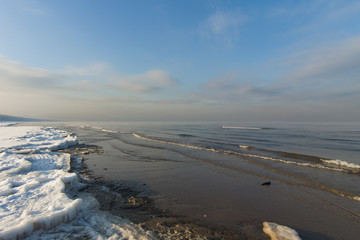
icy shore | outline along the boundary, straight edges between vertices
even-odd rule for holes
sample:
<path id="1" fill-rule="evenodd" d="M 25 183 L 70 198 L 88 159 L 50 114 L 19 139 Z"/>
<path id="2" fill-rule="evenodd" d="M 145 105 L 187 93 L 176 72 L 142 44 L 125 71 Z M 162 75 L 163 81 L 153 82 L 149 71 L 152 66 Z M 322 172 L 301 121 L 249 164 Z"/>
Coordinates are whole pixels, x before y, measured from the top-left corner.
<path id="1" fill-rule="evenodd" d="M 81 157 L 73 156 L 63 151 L 55 152 L 79 144 L 76 136 L 52 127 L 17 126 L 16 124 L 0 123 L 0 240 L 15 239 L 92 239 L 157 239 L 157 235 L 150 231 L 146 231 L 128 220 L 103 211 L 99 211 L 100 204 L 92 194 L 80 190 L 87 186 L 79 180 L 77 174 L 69 172 L 71 163 L 73 167 L 76 162 L 80 163 Z M 277 225 L 273 223 L 264 223 L 264 232 L 274 239 L 299 239 L 297 235 L 286 227 Z M 168 228 L 162 236 L 166 239 L 173 239 L 171 233 Z M 188 226 L 184 226 L 185 231 Z"/>
<path id="2" fill-rule="evenodd" d="M 76 173 L 70 173 L 70 154 L 53 152 L 55 150 L 62 149 L 78 143 L 77 138 L 64 131 L 53 128 L 16 126 L 11 124 L 0 124 L 0 239 L 22 239 L 27 237 L 31 239 L 77 238 L 98 239 L 153 239 L 151 233 L 145 231 L 128 221 L 98 210 L 99 203 L 91 196 L 84 194 L 79 194 L 77 199 L 70 199 L 65 192 L 65 188 L 75 188 L 84 187 L 78 181 Z"/>

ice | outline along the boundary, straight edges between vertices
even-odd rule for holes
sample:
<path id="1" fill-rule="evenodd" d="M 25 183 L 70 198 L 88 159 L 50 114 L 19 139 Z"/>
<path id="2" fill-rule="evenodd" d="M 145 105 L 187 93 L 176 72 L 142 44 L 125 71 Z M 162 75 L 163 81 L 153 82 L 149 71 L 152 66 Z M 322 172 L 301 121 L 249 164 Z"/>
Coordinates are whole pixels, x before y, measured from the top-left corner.
<path id="1" fill-rule="evenodd" d="M 136 225 L 128 221 L 99 210 L 99 203 L 92 196 L 77 192 L 77 199 L 71 199 L 65 192 L 65 188 L 75 190 L 85 186 L 78 181 L 77 174 L 69 172 L 71 156 L 65 153 L 52 152 L 78 143 L 76 137 L 64 131 L 53 128 L 16 126 L 7 124 L 0 124 L 0 239 L 62 239 L 66 238 L 89 239 L 155 239 L 150 232 L 146 232 Z"/>
<path id="2" fill-rule="evenodd" d="M 30 127 L 20 127 L 2 124 L 0 128 L 0 229 L 0 239 L 8 239 L 23 238 L 29 235 L 34 231 L 53 227 L 60 223 L 68 221 L 75 217 L 81 206 L 82 199 L 71 199 L 64 193 L 66 185 L 70 185 L 75 182 L 77 177 L 75 173 L 69 173 L 70 165 L 70 155 L 51 152 L 50 150 L 66 147 L 77 143 L 76 137 L 68 135 L 66 132 L 52 128 Z"/>
<path id="3" fill-rule="evenodd" d="M 0 127 L 4 127 L 11 126 L 15 125 L 17 123 L 9 122 L 0 122 Z"/>
<path id="4" fill-rule="evenodd" d="M 135 240 L 157 239 L 151 232 L 144 231 L 139 226 L 135 225 L 129 221 L 102 211 L 98 211 L 99 205 L 97 200 L 83 192 L 81 197 L 83 201 L 82 209 L 74 219 L 74 220 L 67 224 L 61 224 L 51 230 L 43 231 L 38 231 L 31 235 L 27 240 L 48 239 L 95 239 L 99 240 L 106 239 L 128 239 Z"/>
<path id="5" fill-rule="evenodd" d="M 264 222 L 263 225 L 263 230 L 266 234 L 270 236 L 271 240 L 301 240 L 301 239 L 296 231 L 286 226 L 279 225 L 275 223 L 269 222 Z"/>
<path id="6" fill-rule="evenodd" d="M 0 126 L 0 152 L 4 151 L 5 148 L 9 148 L 12 150 L 17 150 L 21 153 L 35 152 L 42 150 L 55 150 L 68 147 L 72 145 L 77 144 L 77 140 L 75 136 L 68 135 L 68 133 L 64 131 L 53 128 L 30 127 L 18 126 L 20 127 L 12 126 L 8 127 Z"/>

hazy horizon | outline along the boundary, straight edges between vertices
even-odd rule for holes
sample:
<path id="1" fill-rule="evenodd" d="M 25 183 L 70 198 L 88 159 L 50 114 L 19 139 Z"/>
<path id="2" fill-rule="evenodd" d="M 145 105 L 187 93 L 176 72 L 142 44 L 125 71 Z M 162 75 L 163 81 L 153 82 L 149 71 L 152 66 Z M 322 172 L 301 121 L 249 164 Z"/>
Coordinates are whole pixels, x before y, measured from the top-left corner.
<path id="1" fill-rule="evenodd" d="M 350 1 L 175 1 L 48 1 L 2 0 L 0 6 L 0 114 L 41 119 L 75 121 L 209 121 L 234 122 L 238 121 L 277 122 L 360 122 L 360 1 Z"/>

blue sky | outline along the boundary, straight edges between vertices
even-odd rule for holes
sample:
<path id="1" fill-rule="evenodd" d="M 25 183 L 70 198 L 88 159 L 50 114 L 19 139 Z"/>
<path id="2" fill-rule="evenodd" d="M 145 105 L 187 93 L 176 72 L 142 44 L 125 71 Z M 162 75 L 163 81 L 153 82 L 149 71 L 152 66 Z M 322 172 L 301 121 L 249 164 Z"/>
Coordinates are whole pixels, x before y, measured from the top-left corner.
<path id="1" fill-rule="evenodd" d="M 76 1 L 40 1 L 0 0 L 0 114 L 69 120 L 150 121 L 353 121 L 360 121 L 360 1 L 355 1 L 209 1 L 109 1 L 80 0 Z"/>

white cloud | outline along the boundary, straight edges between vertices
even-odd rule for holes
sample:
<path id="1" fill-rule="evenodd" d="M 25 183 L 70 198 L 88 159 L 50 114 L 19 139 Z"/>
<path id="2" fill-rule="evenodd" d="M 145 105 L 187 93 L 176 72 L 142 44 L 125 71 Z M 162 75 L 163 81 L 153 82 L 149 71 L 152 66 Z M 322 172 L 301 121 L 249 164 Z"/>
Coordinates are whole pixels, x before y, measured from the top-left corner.
<path id="1" fill-rule="evenodd" d="M 218 11 L 208 17 L 200 26 L 200 35 L 207 37 L 213 37 L 218 40 L 225 42 L 228 46 L 232 46 L 233 42 L 239 37 L 240 28 L 245 22 L 248 18 L 245 14 L 242 14 L 239 10 L 235 10 L 223 11 Z"/>
<path id="2" fill-rule="evenodd" d="M 266 14 L 267 17 L 273 18 L 277 18 L 282 21 L 287 22 L 293 22 L 293 27 L 289 29 L 289 33 L 297 35 L 301 33 L 300 38 L 304 38 L 305 34 L 310 34 L 308 38 L 319 38 L 324 33 L 323 40 L 326 40 L 330 37 L 326 33 L 328 29 L 334 28 L 339 34 L 343 34 L 342 27 L 339 28 L 339 23 L 347 21 L 350 25 L 353 22 L 358 21 L 356 17 L 360 14 L 360 1 L 321 1 L 299 1 L 294 4 L 290 3 L 280 4 L 270 9 Z M 331 38 L 335 38 L 334 31 L 330 34 Z"/>
<path id="3" fill-rule="evenodd" d="M 87 76 L 98 76 L 105 75 L 103 74 L 109 72 L 111 67 L 110 64 L 109 64 L 105 62 L 99 62 L 97 63 L 93 63 L 87 66 L 80 67 L 76 66 L 67 66 L 65 69 L 64 73 L 72 75 Z"/>
<path id="4" fill-rule="evenodd" d="M 167 72 L 157 69 L 152 70 L 139 74 L 121 76 L 117 74 L 105 63 L 97 63 L 82 67 L 75 67 L 70 66 L 63 70 L 55 72 L 39 68 L 34 68 L 18 62 L 8 60 L 4 57 L 0 57 L 0 103 L 0 113 L 7 114 L 31 116 L 52 119 L 88 119 L 115 119 L 129 113 L 128 119 L 132 116 L 139 116 L 145 111 L 151 112 L 153 105 L 161 105 L 164 107 L 170 104 L 166 99 L 170 99 L 171 104 L 183 104 L 182 99 L 178 100 L 166 92 L 157 91 L 164 88 L 168 88 L 175 85 L 175 81 Z"/>
<path id="5" fill-rule="evenodd" d="M 162 70 L 158 69 L 151 70 L 141 74 L 125 75 L 119 75 L 112 70 L 109 64 L 105 63 L 96 63 L 81 67 L 72 66 L 68 66 L 63 70 L 54 72 L 39 68 L 34 68 L 18 62 L 12 61 L 0 56 L 0 78 L 1 90 L 9 89 L 22 92 L 27 91 L 40 91 L 44 89 L 54 92 L 78 92 L 78 94 L 87 94 L 92 91 L 97 95 L 106 94 L 110 91 L 114 92 L 135 94 L 148 93 L 175 85 L 176 81 L 169 74 Z"/>
<path id="6" fill-rule="evenodd" d="M 114 85 L 118 87 L 120 90 L 138 93 L 143 93 L 155 91 L 163 88 L 175 85 L 176 81 L 167 73 L 162 70 L 155 69 L 142 74 L 123 76 L 119 76 L 115 77 L 112 81 Z"/>
<path id="7" fill-rule="evenodd" d="M 241 72 L 228 74 L 212 79 L 208 83 L 203 86 L 202 98 L 222 102 L 254 103 L 265 104 L 273 103 L 280 105 L 290 105 L 299 102 L 306 102 L 321 103 L 325 105 L 329 102 L 337 101 L 345 103 L 349 106 L 353 106 L 356 101 L 360 102 L 360 90 L 360 36 L 355 38 L 347 39 L 331 44 L 315 47 L 309 50 L 297 53 L 278 59 L 265 67 L 259 66 L 251 72 L 243 75 Z M 258 71 L 262 73 L 262 76 L 257 76 Z M 275 76 L 272 71 L 279 71 Z M 266 75 L 272 76 L 267 78 Z"/>
<path id="8" fill-rule="evenodd" d="M 48 71 L 44 69 L 38 68 L 29 67 L 19 62 L 9 60 L 2 56 L 0 56 L 0 72 L 3 74 L 11 75 L 17 77 L 24 78 L 22 77 L 37 78 L 45 78 L 49 76 L 53 76 L 53 74 Z"/>
<path id="9" fill-rule="evenodd" d="M 208 18 L 206 23 L 210 30 L 215 34 L 223 34 L 231 30 L 232 29 L 237 29 L 242 22 L 243 20 L 243 16 L 242 15 L 238 15 L 234 13 L 230 12 L 217 12 Z"/>
<path id="10" fill-rule="evenodd" d="M 10 89 L 17 90 L 25 91 L 37 89 L 52 88 L 59 87 L 59 82 L 61 75 L 49 71 L 44 69 L 31 67 L 27 66 L 24 64 L 6 59 L 5 57 L 0 56 L 0 82 L 2 90 Z"/>
<path id="11" fill-rule="evenodd" d="M 300 85 L 318 82 L 325 83 L 342 81 L 342 83 L 358 81 L 360 76 L 360 37 L 354 37 L 356 38 L 347 39 L 335 44 L 323 46 L 318 48 L 288 57 L 285 61 L 295 62 L 296 66 L 294 70 L 283 76 L 283 82 L 289 81 L 293 84 Z"/>

